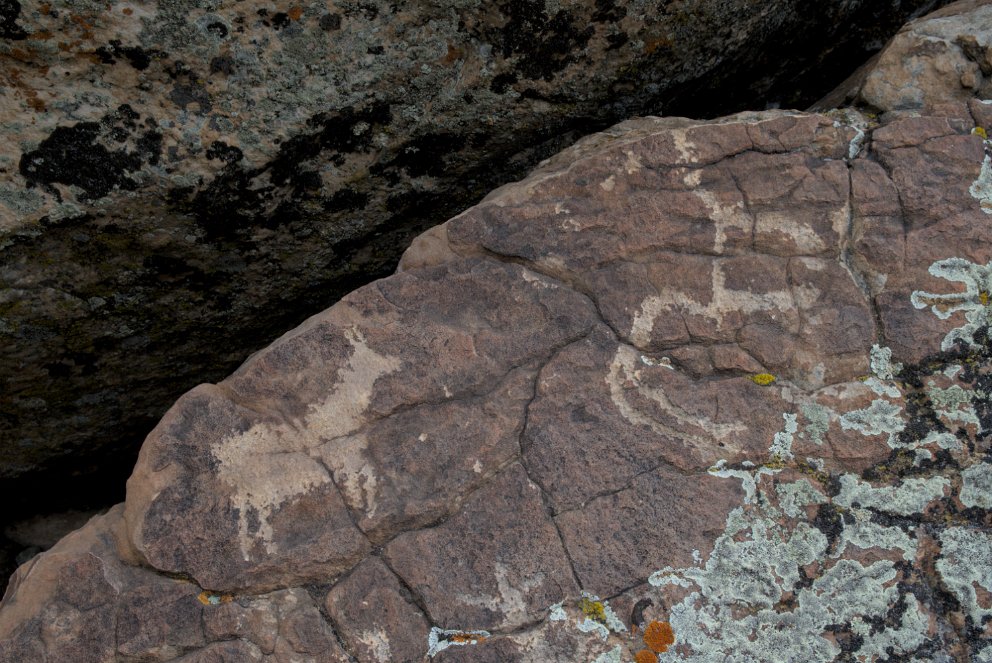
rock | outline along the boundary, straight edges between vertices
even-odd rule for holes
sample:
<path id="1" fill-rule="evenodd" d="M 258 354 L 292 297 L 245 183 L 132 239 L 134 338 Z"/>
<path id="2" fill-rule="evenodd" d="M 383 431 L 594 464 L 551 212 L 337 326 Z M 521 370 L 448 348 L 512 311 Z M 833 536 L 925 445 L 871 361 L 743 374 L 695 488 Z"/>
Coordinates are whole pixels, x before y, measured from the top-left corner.
<path id="1" fill-rule="evenodd" d="M 968 115 L 963 107 L 976 100 L 992 98 L 992 7 L 980 0 L 960 0 L 903 27 L 871 64 L 844 84 L 826 100 L 817 104 L 818 109 L 845 97 L 883 112 L 916 111 L 937 112 L 942 115 Z M 978 126 L 992 125 L 992 112 L 985 110 Z"/>
<path id="2" fill-rule="evenodd" d="M 0 488 L 9 510 L 99 507 L 121 499 L 116 476 L 126 476 L 140 442 L 175 398 L 199 382 L 221 380 L 252 352 L 362 283 L 388 273 L 413 235 L 476 202 L 487 190 L 516 177 L 578 136 L 635 114 L 666 112 L 713 116 L 765 101 L 785 106 L 805 105 L 835 83 L 817 72 L 851 68 L 913 13 L 935 4 L 930 0 L 817 3 L 777 0 L 756 11 L 748 1 L 707 0 L 678 6 L 663 2 L 482 2 L 298 2 L 279 9 L 258 0 L 190 0 L 143 3 L 66 0 L 7 0 L 0 9 L 5 96 L 0 161 L 0 334 L 5 352 L 0 374 L 4 397 L 0 410 Z M 54 481 L 73 494 L 92 496 L 93 504 L 63 504 L 40 487 Z"/>
<path id="3" fill-rule="evenodd" d="M 394 276 L 363 286 L 253 356 L 229 378 L 189 391 L 167 413 L 143 446 L 124 502 L 18 569 L 0 607 L 0 661 L 389 661 L 610 662 L 651 660 L 667 652 L 672 659 L 986 661 L 992 651 L 992 523 L 991 372 L 992 220 L 975 191 L 989 145 L 965 116 L 896 113 L 876 121 L 848 108 L 823 115 L 771 110 L 706 121 L 664 117 L 632 120 L 581 141 L 412 243 Z"/>

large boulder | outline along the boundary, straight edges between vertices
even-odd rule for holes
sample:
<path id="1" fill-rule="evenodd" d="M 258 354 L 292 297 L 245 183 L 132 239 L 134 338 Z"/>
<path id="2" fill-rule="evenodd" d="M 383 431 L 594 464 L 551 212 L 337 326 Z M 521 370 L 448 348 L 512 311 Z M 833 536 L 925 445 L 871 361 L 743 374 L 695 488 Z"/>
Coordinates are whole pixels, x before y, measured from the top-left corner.
<path id="1" fill-rule="evenodd" d="M 822 114 L 764 110 L 705 121 L 676 118 L 635 119 L 581 141 L 412 243 L 395 275 L 362 287 L 253 356 L 230 377 L 189 391 L 170 409 L 143 445 L 124 502 L 18 569 L 0 607 L 0 661 L 385 662 L 412 661 L 651 663 L 660 660 L 863 661 L 987 661 L 992 659 L 992 406 L 992 216 L 983 205 L 989 143 L 963 101 L 875 119 L 851 109 Z"/>
<path id="2" fill-rule="evenodd" d="M 774 0 L 759 7 L 743 0 L 579 2 L 445 0 L 414 2 L 302 0 L 280 8 L 260 0 L 162 0 L 158 2 L 23 0 L 0 2 L 0 49 L 5 89 L 0 116 L 0 344 L 0 492 L 9 513 L 24 503 L 37 510 L 56 495 L 46 487 L 53 481 L 79 496 L 117 500 L 118 483 L 106 477 L 126 476 L 141 440 L 173 400 L 198 382 L 219 380 L 258 348 L 360 284 L 389 272 L 412 236 L 468 206 L 580 136 L 638 113 L 680 113 L 712 117 L 762 100 L 787 106 L 808 102 L 834 83 L 820 72 L 852 68 L 914 12 L 934 6 L 933 0 L 888 2 Z"/>

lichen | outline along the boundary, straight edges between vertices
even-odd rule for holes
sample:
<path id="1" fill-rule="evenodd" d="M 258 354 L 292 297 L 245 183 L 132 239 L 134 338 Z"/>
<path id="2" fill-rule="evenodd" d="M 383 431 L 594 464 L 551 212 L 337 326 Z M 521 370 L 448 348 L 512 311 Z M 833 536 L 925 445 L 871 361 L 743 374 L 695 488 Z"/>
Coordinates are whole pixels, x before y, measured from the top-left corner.
<path id="1" fill-rule="evenodd" d="M 207 591 L 202 591 L 197 597 L 198 601 L 204 605 L 213 606 L 229 603 L 233 600 L 233 596 L 229 594 L 219 594 Z"/>
<path id="2" fill-rule="evenodd" d="M 800 479 L 793 482 L 782 483 L 776 486 L 780 504 L 783 511 L 789 517 L 796 518 L 803 514 L 803 508 L 808 506 L 821 504 L 827 502 L 828 498 L 811 484 L 807 479 Z"/>
<path id="3" fill-rule="evenodd" d="M 992 292 L 992 261 L 982 266 L 963 259 L 954 257 L 933 263 L 928 270 L 933 276 L 965 284 L 965 293 L 936 294 L 915 290 L 910 297 L 915 308 L 922 309 L 930 305 L 932 313 L 942 320 L 946 320 L 957 312 L 965 312 L 966 324 L 949 331 L 941 343 L 941 349 L 948 352 L 956 342 L 962 342 L 972 349 L 981 345 L 973 338 L 978 329 L 990 325 L 992 309 L 987 306 L 988 298 L 987 293 L 983 302 L 982 293 Z M 991 188 L 986 193 L 990 207 L 982 209 L 992 214 L 992 167 L 987 156 L 983 173 L 989 168 L 987 186 Z"/>
<path id="4" fill-rule="evenodd" d="M 652 621 L 646 626 L 643 636 L 643 640 L 646 646 L 654 652 L 659 653 L 666 652 L 671 645 L 675 642 L 675 637 L 671 625 L 667 622 Z"/>
<path id="5" fill-rule="evenodd" d="M 984 158 L 979 176 L 969 187 L 969 192 L 975 199 L 979 201 L 980 209 L 987 214 L 992 214 L 992 158 L 987 153 Z"/>
<path id="6" fill-rule="evenodd" d="M 992 537 L 987 533 L 965 527 L 951 527 L 940 534 L 941 556 L 937 562 L 936 567 L 944 583 L 960 602 L 976 628 L 980 626 L 986 617 L 992 617 L 992 609 L 982 607 L 979 601 L 976 585 L 980 586 L 987 592 L 992 591 Z"/>
<path id="7" fill-rule="evenodd" d="M 876 344 L 871 348 L 870 359 L 870 366 L 874 375 L 867 378 L 864 383 L 877 395 L 898 398 L 901 394 L 900 390 L 893 382 L 896 376 L 902 369 L 902 364 L 891 362 L 892 352 L 890 348 L 880 346 Z"/>
<path id="8" fill-rule="evenodd" d="M 790 460 L 794 458 L 792 451 L 793 439 L 794 434 L 798 431 L 797 415 L 786 412 L 783 416 L 785 423 L 784 430 L 774 435 L 773 442 L 769 450 L 773 459 L 781 461 Z"/>
<path id="9" fill-rule="evenodd" d="M 808 426 L 800 433 L 797 414 L 785 413 L 783 430 L 772 436 L 767 463 L 717 461 L 708 471 L 711 475 L 741 482 L 744 503 L 730 511 L 708 557 L 694 553 L 692 567 L 663 567 L 649 576 L 648 583 L 666 596 L 681 596 L 674 604 L 666 600 L 668 622 L 652 621 L 643 633 L 644 648 L 609 632 L 605 625 L 608 604 L 586 593 L 576 606 L 580 628 L 600 635 L 598 663 L 633 659 L 635 663 L 735 661 L 801 661 L 808 662 L 905 660 L 949 662 L 947 633 L 941 630 L 939 613 L 959 605 L 967 618 L 969 660 L 992 658 L 992 645 L 986 645 L 988 619 L 992 619 L 992 535 L 982 529 L 987 517 L 968 510 L 992 508 L 992 463 L 967 458 L 975 450 L 962 442 L 965 434 L 948 430 L 944 423 L 979 423 L 978 410 L 988 387 L 966 388 L 975 382 L 976 368 L 988 355 L 948 356 L 906 369 L 893 361 L 891 350 L 876 345 L 871 351 L 872 386 L 879 396 L 867 407 L 840 414 L 839 426 L 869 436 L 886 435 L 893 455 L 863 473 L 828 471 L 823 459 L 807 458 L 807 465 L 794 462 L 792 447 L 796 434 L 822 441 L 830 428 L 832 411 L 814 402 L 800 405 Z M 915 294 L 943 313 L 961 299 Z M 934 585 L 933 573 L 957 602 L 920 591 L 921 586 Z M 930 271 L 958 275 L 967 265 L 944 262 Z M 563 606 L 551 606 L 550 619 L 567 620 Z M 974 339 L 979 327 L 955 337 Z M 970 276 L 987 279 L 987 266 Z M 895 382 L 905 370 L 906 383 Z M 955 490 L 964 510 L 953 499 Z"/>
<path id="10" fill-rule="evenodd" d="M 437 627 L 432 627 L 428 635 L 428 649 L 427 656 L 432 657 L 452 646 L 459 646 L 474 645 L 484 641 L 492 636 L 489 632 L 482 630 L 457 630 L 441 629 Z"/>
<path id="11" fill-rule="evenodd" d="M 927 392 L 936 414 L 950 423 L 958 422 L 965 425 L 970 424 L 976 426 L 977 432 L 981 433 L 982 429 L 980 421 L 971 404 L 977 399 L 984 400 L 987 396 L 984 392 L 967 390 L 956 384 L 946 388 L 937 387 L 933 380 L 927 382 L 928 387 Z"/>
<path id="12" fill-rule="evenodd" d="M 636 653 L 634 659 L 635 663 L 658 663 L 658 656 L 653 652 L 647 649 L 642 649 Z"/>
<path id="13" fill-rule="evenodd" d="M 992 465 L 983 462 L 970 466 L 962 472 L 962 486 L 959 497 L 964 506 L 970 508 L 992 509 Z"/>
<path id="14" fill-rule="evenodd" d="M 768 386 L 772 384 L 776 381 L 776 377 L 774 375 L 767 373 L 760 373 L 750 377 L 751 381 L 760 386 Z"/>
<path id="15" fill-rule="evenodd" d="M 897 515 L 907 516 L 916 513 L 921 513 L 929 503 L 943 496 L 950 483 L 944 476 L 905 479 L 899 486 L 883 486 L 877 488 L 851 474 L 845 474 L 840 477 L 841 492 L 832 500 L 836 504 L 847 507 L 859 506 Z"/>
<path id="16" fill-rule="evenodd" d="M 622 647 L 618 645 L 609 651 L 599 656 L 595 659 L 594 663 L 622 663 Z"/>
<path id="17" fill-rule="evenodd" d="M 828 430 L 831 412 L 830 409 L 815 403 L 804 403 L 801 407 L 801 412 L 806 421 L 803 431 L 799 434 L 801 438 L 808 438 L 810 442 L 819 445 L 823 445 L 824 437 Z"/>
<path id="18" fill-rule="evenodd" d="M 840 418 L 841 427 L 846 430 L 856 430 L 867 436 L 886 434 L 889 446 L 895 448 L 899 446 L 897 435 L 905 429 L 905 422 L 902 416 L 902 408 L 888 401 L 880 399 L 874 399 L 869 407 L 842 414 Z"/>

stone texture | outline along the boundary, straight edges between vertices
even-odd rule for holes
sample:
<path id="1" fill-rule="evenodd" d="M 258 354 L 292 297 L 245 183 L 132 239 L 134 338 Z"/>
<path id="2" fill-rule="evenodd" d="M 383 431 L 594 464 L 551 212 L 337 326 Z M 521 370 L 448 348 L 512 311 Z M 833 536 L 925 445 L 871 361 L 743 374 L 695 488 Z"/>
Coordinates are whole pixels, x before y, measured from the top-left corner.
<path id="1" fill-rule="evenodd" d="M 962 0 L 905 26 L 885 49 L 863 83 L 858 97 L 861 101 L 877 108 L 889 111 L 930 109 L 958 105 L 972 98 L 989 99 L 992 95 L 992 42 L 988 39 L 992 26 L 992 8 L 980 0 Z"/>
<path id="2" fill-rule="evenodd" d="M 707 121 L 644 117 L 587 138 L 412 243 L 395 275 L 359 289 L 256 354 L 225 381 L 197 387 L 179 400 L 147 439 L 128 487 L 127 500 L 18 570 L 0 608 L 0 661 L 458 661 L 617 663 L 651 647 L 671 660 L 872 661 L 985 661 L 992 653 L 990 468 L 992 225 L 978 186 L 989 145 L 970 118 L 933 108 L 917 115 L 896 113 L 874 120 L 850 108 L 822 115 L 769 110 Z M 674 644 L 650 637 L 671 629 Z"/>
<path id="3" fill-rule="evenodd" d="M 431 627 L 427 618 L 413 602 L 411 593 L 402 586 L 398 578 L 379 558 L 369 557 L 333 587 L 327 596 L 326 605 L 328 613 L 341 630 L 351 653 L 361 663 L 411 663 L 422 660 L 426 641 Z"/>
<path id="4" fill-rule="evenodd" d="M 762 102 L 802 107 L 834 84 L 823 74 L 852 68 L 912 14 L 939 4 L 931 0 L 901 0 L 892 3 L 776 0 L 756 9 L 741 0 L 555 3 L 533 0 L 404 2 L 303 0 L 283 6 L 260 0 L 167 0 L 137 3 L 118 0 L 5 0 L 0 18 L 0 53 L 5 92 L 0 109 L 0 332 L 6 359 L 0 366 L 0 491 L 9 507 L 57 500 L 38 486 L 57 480 L 102 505 L 120 499 L 118 484 L 102 477 L 127 475 L 141 440 L 178 396 L 199 382 L 222 380 L 250 353 L 362 283 L 386 274 L 414 234 L 449 217 L 578 137 L 632 115 L 659 112 L 714 116 Z"/>

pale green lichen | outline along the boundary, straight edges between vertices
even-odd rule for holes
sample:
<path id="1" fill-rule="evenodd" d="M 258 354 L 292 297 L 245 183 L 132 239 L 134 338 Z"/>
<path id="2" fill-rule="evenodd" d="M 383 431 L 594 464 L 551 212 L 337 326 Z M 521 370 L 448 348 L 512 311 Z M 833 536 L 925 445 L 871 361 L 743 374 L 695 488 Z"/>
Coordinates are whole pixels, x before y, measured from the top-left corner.
<path id="1" fill-rule="evenodd" d="M 928 382 L 927 394 L 933 405 L 936 414 L 949 422 L 958 422 L 965 425 L 970 424 L 976 426 L 978 433 L 982 432 L 981 424 L 972 404 L 977 399 L 984 400 L 987 396 L 984 392 L 967 390 L 958 385 L 953 385 L 947 388 L 939 388 L 932 380 Z"/>
<path id="2" fill-rule="evenodd" d="M 786 412 L 783 416 L 785 423 L 784 430 L 775 434 L 772 444 L 769 450 L 774 459 L 789 460 L 795 458 L 792 452 L 793 438 L 794 434 L 798 431 L 797 415 Z"/>
<path id="3" fill-rule="evenodd" d="M 899 527 L 882 525 L 874 522 L 872 513 L 869 509 L 853 508 L 847 511 L 848 518 L 840 534 L 835 554 L 839 556 L 845 553 L 849 544 L 864 550 L 875 548 L 886 550 L 903 550 L 902 557 L 908 561 L 914 561 L 918 548 L 917 541 Z"/>
<path id="4" fill-rule="evenodd" d="M 814 403 L 806 403 L 801 406 L 801 411 L 803 416 L 806 420 L 806 424 L 800 437 L 807 437 L 813 444 L 822 445 L 825 436 L 829 428 L 831 410 L 821 405 Z"/>
<path id="5" fill-rule="evenodd" d="M 871 508 L 883 512 L 906 516 L 922 512 L 929 503 L 943 496 L 950 482 L 943 476 L 905 479 L 899 486 L 889 486 L 875 487 L 851 474 L 845 474 L 840 477 L 841 492 L 834 498 L 834 503 L 847 507 Z"/>
<path id="6" fill-rule="evenodd" d="M 892 349 L 874 344 L 870 352 L 870 366 L 872 371 L 875 376 L 882 380 L 894 380 L 896 375 L 902 371 L 903 367 L 902 363 L 892 363 Z"/>
<path id="7" fill-rule="evenodd" d="M 983 462 L 973 465 L 962 472 L 962 487 L 960 493 L 960 501 L 968 508 L 992 509 L 992 465 Z"/>
<path id="8" fill-rule="evenodd" d="M 992 609 L 984 608 L 980 605 L 976 585 L 981 586 L 987 592 L 992 590 L 992 537 L 987 533 L 965 527 L 952 527 L 941 533 L 939 537 L 942 546 L 941 555 L 936 564 L 936 568 L 948 589 L 956 596 L 977 628 L 985 617 L 992 617 Z"/>
<path id="9" fill-rule="evenodd" d="M 776 486 L 776 490 L 779 496 L 780 507 L 787 516 L 794 518 L 798 517 L 804 513 L 804 507 L 826 503 L 829 499 L 806 479 L 800 479 L 794 482 L 783 483 Z"/>
<path id="10" fill-rule="evenodd" d="M 924 439 L 913 442 L 910 442 L 904 445 L 904 448 L 914 451 L 915 455 L 915 465 L 919 465 L 922 460 L 929 460 L 934 458 L 933 454 L 927 447 L 934 445 L 946 450 L 959 451 L 964 447 L 959 439 L 949 432 L 930 431 Z"/>
<path id="11" fill-rule="evenodd" d="M 972 348 L 980 347 L 973 335 L 981 328 L 990 325 L 992 308 L 988 306 L 988 293 L 992 292 L 992 262 L 985 265 L 979 265 L 960 258 L 950 258 L 932 263 L 928 270 L 933 276 L 965 284 L 965 293 L 935 294 L 922 291 L 914 291 L 910 297 L 915 308 L 922 309 L 930 306 L 934 315 L 943 320 L 948 319 L 953 313 L 961 311 L 965 313 L 966 324 L 951 330 L 942 341 L 941 348 L 946 351 L 952 348 L 955 342 L 960 341 Z"/>
<path id="12" fill-rule="evenodd" d="M 857 652 L 860 660 L 872 661 L 891 660 L 890 652 L 902 654 L 916 649 L 925 642 L 930 618 L 913 594 L 904 594 L 900 599 L 906 603 L 906 609 L 902 616 L 901 623 L 899 627 L 875 631 L 873 626 L 860 619 L 852 620 L 852 631 L 864 639 Z"/>
<path id="13" fill-rule="evenodd" d="M 730 468 L 725 460 L 721 459 L 712 467 L 708 469 L 708 473 L 714 476 L 725 478 L 737 478 L 741 480 L 743 489 L 745 493 L 744 503 L 749 504 L 753 502 L 755 498 L 757 490 L 757 483 L 762 474 L 773 474 L 776 470 L 764 467 L 760 467 L 753 471 L 741 470 Z"/>
<path id="14" fill-rule="evenodd" d="M 987 214 L 992 214 L 992 157 L 986 155 L 983 161 L 980 173 L 977 179 L 973 182 L 969 188 L 969 192 L 975 199 L 979 201 L 980 209 Z"/>
<path id="15" fill-rule="evenodd" d="M 840 418 L 841 427 L 846 430 L 856 430 L 867 436 L 887 434 L 889 446 L 894 448 L 898 447 L 898 434 L 904 430 L 905 422 L 902 416 L 902 408 L 886 400 L 876 399 L 868 407 L 843 414 Z"/>
<path id="16" fill-rule="evenodd" d="M 902 364 L 897 363 L 893 364 L 891 360 L 892 352 L 890 348 L 874 344 L 870 353 L 870 365 L 873 375 L 865 380 L 865 384 L 877 395 L 898 398 L 901 394 L 900 390 L 893 382 L 896 376 L 902 369 Z"/>

